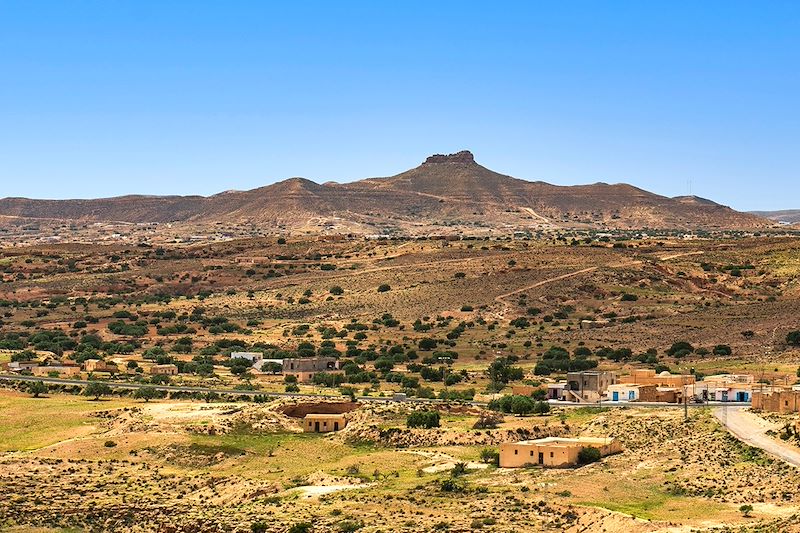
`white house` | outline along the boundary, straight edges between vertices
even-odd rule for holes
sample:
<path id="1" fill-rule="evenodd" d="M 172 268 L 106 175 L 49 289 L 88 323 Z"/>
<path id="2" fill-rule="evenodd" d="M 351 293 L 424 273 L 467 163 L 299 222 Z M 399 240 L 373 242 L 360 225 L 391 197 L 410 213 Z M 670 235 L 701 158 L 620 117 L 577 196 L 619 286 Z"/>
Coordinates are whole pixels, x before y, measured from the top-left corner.
<path id="1" fill-rule="evenodd" d="M 254 363 L 263 359 L 263 353 L 259 352 L 232 352 L 230 356 L 231 359 L 239 358 L 246 359 Z"/>
<path id="2" fill-rule="evenodd" d="M 639 390 L 640 386 L 636 384 L 614 384 L 608 386 L 606 393 L 606 400 L 609 401 L 619 402 L 638 401 L 639 399 L 640 391 Z"/>

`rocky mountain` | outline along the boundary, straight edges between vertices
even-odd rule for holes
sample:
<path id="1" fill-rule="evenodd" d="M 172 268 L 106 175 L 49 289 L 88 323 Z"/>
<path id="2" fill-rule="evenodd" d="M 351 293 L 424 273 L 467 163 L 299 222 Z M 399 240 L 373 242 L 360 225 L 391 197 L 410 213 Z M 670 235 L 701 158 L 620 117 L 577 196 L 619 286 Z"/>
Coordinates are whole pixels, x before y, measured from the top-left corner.
<path id="1" fill-rule="evenodd" d="M 474 233 L 502 232 L 558 227 L 611 228 L 673 228 L 678 229 L 757 228 L 769 226 L 771 222 L 753 214 L 741 213 L 708 200 L 695 197 L 668 198 L 625 184 L 598 183 L 578 186 L 558 186 L 539 181 L 532 182 L 497 173 L 478 164 L 470 152 L 430 156 L 420 166 L 391 177 L 373 178 L 347 183 L 317 183 L 301 178 L 292 178 L 250 191 L 229 191 L 210 196 L 133 196 L 88 200 L 35 200 L 20 198 L 0 199 L 0 216 L 90 221 L 184 223 L 196 226 L 220 224 L 250 224 L 268 230 L 307 232 L 405 233 L 410 234 L 461 232 Z"/>

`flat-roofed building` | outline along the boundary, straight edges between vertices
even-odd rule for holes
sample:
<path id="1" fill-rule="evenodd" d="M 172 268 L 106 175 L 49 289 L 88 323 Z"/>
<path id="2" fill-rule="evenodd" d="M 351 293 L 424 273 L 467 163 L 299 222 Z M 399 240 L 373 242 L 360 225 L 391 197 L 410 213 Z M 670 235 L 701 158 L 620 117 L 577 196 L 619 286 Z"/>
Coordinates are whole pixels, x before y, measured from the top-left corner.
<path id="1" fill-rule="evenodd" d="M 800 412 L 800 391 L 787 389 L 779 389 L 765 386 L 763 390 L 755 389 L 752 394 L 752 402 L 751 404 L 753 409 L 779 413 L 795 413 Z"/>
<path id="2" fill-rule="evenodd" d="M 283 360 L 283 375 L 295 375 L 299 382 L 307 383 L 312 381 L 316 374 L 322 372 L 335 372 L 339 371 L 339 362 L 336 358 L 330 357 L 314 357 L 312 358 L 288 358 Z"/>
<path id="3" fill-rule="evenodd" d="M 151 375 L 178 375 L 178 367 L 173 364 L 162 364 L 160 365 L 154 365 L 150 367 L 149 371 Z"/>
<path id="4" fill-rule="evenodd" d="M 347 424 L 347 419 L 344 413 L 338 414 L 327 414 L 309 413 L 303 419 L 303 432 L 310 432 L 323 433 L 337 431 L 344 428 Z"/>
<path id="5" fill-rule="evenodd" d="M 513 443 L 504 443 L 500 445 L 500 451 L 499 466 L 503 468 L 514 468 L 532 465 L 539 465 L 549 467 L 565 467 L 574 465 L 578 463 L 581 449 L 589 447 L 599 449 L 601 457 L 622 451 L 621 445 L 616 439 L 601 437 L 581 437 L 573 438 L 547 437 L 541 439 L 524 441 Z"/>
<path id="6" fill-rule="evenodd" d="M 100 372 L 115 373 L 119 371 L 117 365 L 112 362 L 107 362 L 102 360 L 94 359 L 89 359 L 84 362 L 84 371 L 89 373 Z"/>
<path id="7" fill-rule="evenodd" d="M 578 372 L 568 372 L 567 377 L 567 385 L 562 392 L 562 399 L 567 401 L 595 403 L 601 400 L 605 392 L 609 386 L 617 383 L 616 372 L 600 371 L 580 371 Z"/>
<path id="8" fill-rule="evenodd" d="M 15 361 L 8 363 L 8 367 L 9 371 L 18 372 L 29 370 L 32 370 L 37 367 L 41 364 L 37 361 L 28 361 Z"/>
<path id="9" fill-rule="evenodd" d="M 52 361 L 46 366 L 39 366 L 32 369 L 32 373 L 36 376 L 47 377 L 53 374 L 57 374 L 60 376 L 76 376 L 80 374 L 81 368 L 79 364 L 69 361 L 60 362 Z"/>
<path id="10" fill-rule="evenodd" d="M 698 400 L 705 401 L 730 402 L 750 402 L 752 399 L 752 392 L 758 388 L 754 381 L 753 376 L 745 374 L 724 374 L 720 375 L 707 376 L 702 380 L 697 382 L 692 386 L 693 394 Z"/>
<path id="11" fill-rule="evenodd" d="M 546 384 L 546 398 L 549 399 L 558 400 L 562 398 L 564 394 L 564 390 L 568 387 L 566 382 L 558 382 L 556 383 L 550 383 Z"/>
<path id="12" fill-rule="evenodd" d="M 616 402 L 647 402 L 670 403 L 679 403 L 683 397 L 683 388 L 669 387 L 661 387 L 654 384 L 641 384 L 623 383 L 609 386 L 606 392 L 605 401 Z"/>

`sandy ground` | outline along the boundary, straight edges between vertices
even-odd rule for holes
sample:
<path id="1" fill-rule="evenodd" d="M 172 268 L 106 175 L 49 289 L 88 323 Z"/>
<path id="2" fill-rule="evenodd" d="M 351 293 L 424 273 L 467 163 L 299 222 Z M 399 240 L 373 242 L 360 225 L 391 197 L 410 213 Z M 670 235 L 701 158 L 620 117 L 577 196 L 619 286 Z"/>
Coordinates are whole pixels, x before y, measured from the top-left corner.
<path id="1" fill-rule="evenodd" d="M 440 452 L 416 451 L 406 451 L 405 453 L 422 456 L 435 463 L 422 469 L 424 473 L 437 473 L 452 470 L 459 461 L 447 454 Z M 487 469 L 488 464 L 470 461 L 465 463 L 468 470 L 474 470 Z"/>
<path id="2" fill-rule="evenodd" d="M 370 487 L 373 484 L 366 484 L 348 485 L 326 485 L 322 486 L 310 485 L 295 487 L 292 491 L 300 491 L 300 498 L 313 498 L 341 491 L 357 489 Z"/>

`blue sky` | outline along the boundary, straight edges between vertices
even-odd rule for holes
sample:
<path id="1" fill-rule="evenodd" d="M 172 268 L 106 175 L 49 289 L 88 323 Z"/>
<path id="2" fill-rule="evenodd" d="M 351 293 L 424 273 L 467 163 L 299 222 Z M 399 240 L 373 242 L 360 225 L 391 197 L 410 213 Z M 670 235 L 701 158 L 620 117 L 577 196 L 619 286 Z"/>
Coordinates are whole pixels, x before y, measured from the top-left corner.
<path id="1" fill-rule="evenodd" d="M 0 195 L 53 198 L 109 196 L 128 193 L 201 194 L 256 187 L 293 176 L 341 181 L 394 174 L 419 164 L 428 154 L 470 149 L 484 166 L 518 177 L 555 183 L 627 182 L 668 196 L 686 194 L 691 179 L 693 193 L 742 209 L 800 208 L 800 1 L 465 2 L 278 2 L 14 1 L 0 1 Z"/>

